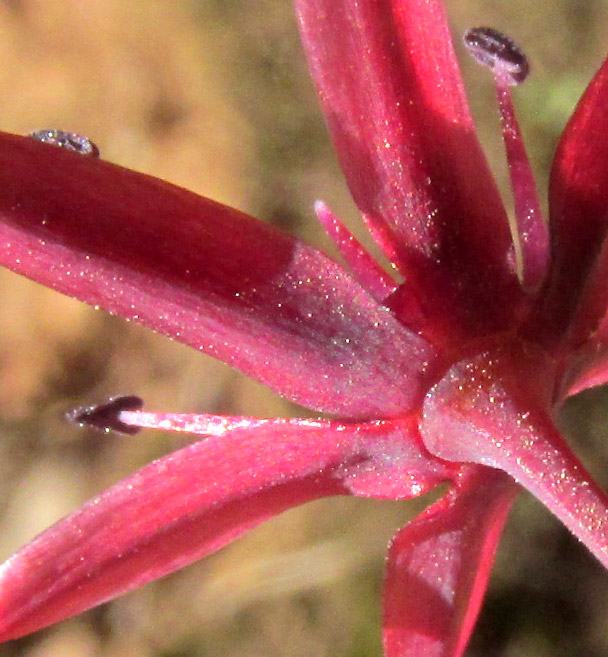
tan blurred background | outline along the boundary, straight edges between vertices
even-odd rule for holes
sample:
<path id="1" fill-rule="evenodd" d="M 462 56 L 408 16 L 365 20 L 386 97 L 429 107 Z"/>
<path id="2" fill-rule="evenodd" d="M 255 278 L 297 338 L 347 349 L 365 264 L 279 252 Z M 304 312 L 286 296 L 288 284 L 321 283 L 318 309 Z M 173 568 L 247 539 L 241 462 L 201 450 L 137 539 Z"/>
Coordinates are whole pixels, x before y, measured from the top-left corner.
<path id="1" fill-rule="evenodd" d="M 310 205 L 320 197 L 353 223 L 356 215 L 331 152 L 300 50 L 289 0 L 5 0 L 0 3 L 0 129 L 21 134 L 39 128 L 63 128 L 90 136 L 108 160 L 164 178 L 288 228 L 328 250 L 332 249 L 315 224 Z M 263 657 L 376 657 L 380 656 L 379 606 L 383 557 L 390 535 L 420 508 L 420 504 L 337 499 L 318 502 L 280 517 L 219 554 L 108 605 L 0 649 L 0 657 Z M 224 366 L 140 328 L 97 312 L 3 271 L 0 277 L 0 558 L 4 558 L 38 532 L 94 494 L 145 463 L 184 444 L 183 439 L 150 433 L 131 438 L 101 435 L 69 426 L 63 419 L 63 411 L 117 394 L 135 393 L 144 397 L 149 409 L 283 415 L 301 412 Z M 469 656 L 608 656 L 608 576 L 538 504 L 523 495 L 507 529 L 487 599 Z M 531 57 L 534 75 L 515 96 L 542 190 L 546 187 L 547 170 L 557 138 L 580 93 L 608 49 L 608 4 L 603 0 L 452 0 L 449 5 L 456 34 L 471 26 L 490 25 L 511 33 Z M 571 402 L 563 417 L 578 451 L 603 484 L 608 486 L 607 396 L 601 389 Z M 503 187 L 506 174 L 490 80 L 466 61 L 474 109 L 491 162 Z M 359 224 L 351 223 L 357 235 L 365 235 Z"/>

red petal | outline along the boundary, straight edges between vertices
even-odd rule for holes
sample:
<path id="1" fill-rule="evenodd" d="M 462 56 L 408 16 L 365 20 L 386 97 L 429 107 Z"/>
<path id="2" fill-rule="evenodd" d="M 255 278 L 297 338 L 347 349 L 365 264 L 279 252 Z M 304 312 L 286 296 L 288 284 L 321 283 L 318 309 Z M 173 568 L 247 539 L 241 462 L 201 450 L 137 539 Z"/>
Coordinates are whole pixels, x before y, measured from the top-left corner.
<path id="1" fill-rule="evenodd" d="M 443 498 L 397 534 L 391 546 L 388 559 L 384 598 L 384 644 L 386 657 L 458 657 L 464 650 L 478 613 L 485 590 L 499 537 L 513 499 L 518 489 L 511 479 L 502 473 L 482 467 L 471 467 L 463 472 L 463 480 Z"/>
<path id="2" fill-rule="evenodd" d="M 356 417 L 397 415 L 420 399 L 420 381 L 434 353 L 418 336 L 406 330 L 386 309 L 379 306 L 341 267 L 313 248 L 257 220 L 159 180 L 25 138 L 5 135 L 0 140 L 0 263 L 50 287 L 138 322 L 223 360 L 272 387 L 285 396 L 314 409 Z"/>
<path id="3" fill-rule="evenodd" d="M 608 299 L 608 283 L 604 277 L 608 268 L 608 250 L 604 247 L 600 262 L 596 262 L 608 230 L 608 117 L 608 59 L 603 65 L 585 92 L 564 132 L 556 153 L 550 180 L 550 220 L 553 248 L 550 284 L 543 319 L 549 325 L 548 329 L 555 338 L 563 337 L 569 329 L 570 342 L 577 344 L 591 333 L 606 310 Z M 584 300 L 580 296 L 587 284 L 587 289 Z"/>
<path id="4" fill-rule="evenodd" d="M 516 387 L 518 378 L 524 382 L 529 378 L 526 365 L 519 360 L 510 362 L 499 355 L 482 354 L 468 361 L 462 361 L 451 368 L 446 375 L 429 393 L 425 402 L 421 431 L 425 446 L 437 457 L 453 461 L 469 461 L 501 469 L 509 474 L 554 513 L 575 536 L 580 539 L 604 566 L 608 568 L 608 496 L 600 489 L 557 431 L 547 412 L 539 408 L 537 391 L 528 392 Z"/>
<path id="5" fill-rule="evenodd" d="M 109 489 L 29 543 L 0 568 L 0 640 L 12 639 L 69 617 L 188 564 L 220 548 L 264 520 L 284 510 L 322 496 L 348 494 L 384 497 L 408 497 L 421 494 L 447 477 L 450 470 L 423 452 L 413 419 L 394 424 L 347 425 L 326 421 L 272 421 L 230 431 L 224 435 L 203 440 L 153 463 Z"/>
<path id="6" fill-rule="evenodd" d="M 567 353 L 564 359 L 565 363 L 564 375 L 560 391 L 563 398 L 589 388 L 598 386 L 608 382 L 608 314 L 606 306 L 608 299 L 608 240 L 604 240 L 595 265 L 589 274 L 572 332 L 572 341 L 576 343 L 584 340 L 583 344 Z M 587 335 L 592 331 L 592 336 Z"/>
<path id="7" fill-rule="evenodd" d="M 458 298 L 453 310 L 463 314 L 463 321 L 475 326 L 500 317 L 502 322 L 513 311 L 502 295 L 512 296 L 515 279 L 507 260 L 512 246 L 507 220 L 476 137 L 441 2 L 436 0 L 300 0 L 296 2 L 309 63 L 338 153 L 354 198 L 388 257 L 397 265 L 411 286 L 413 280 L 420 291 L 434 287 L 445 299 Z"/>
<path id="8" fill-rule="evenodd" d="M 560 401 L 581 391 L 608 383 L 608 342 L 592 340 L 587 343 L 575 354 L 570 359 L 570 366 L 565 375 L 559 397 Z"/>

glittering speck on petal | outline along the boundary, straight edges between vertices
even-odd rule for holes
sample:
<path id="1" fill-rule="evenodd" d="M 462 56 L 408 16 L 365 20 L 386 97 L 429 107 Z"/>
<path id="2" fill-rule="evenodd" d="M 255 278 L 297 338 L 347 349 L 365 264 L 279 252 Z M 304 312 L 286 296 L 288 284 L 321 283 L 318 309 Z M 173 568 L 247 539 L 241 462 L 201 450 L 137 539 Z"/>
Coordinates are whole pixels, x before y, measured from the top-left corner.
<path id="1" fill-rule="evenodd" d="M 44 129 L 31 132 L 28 136 L 39 141 L 46 143 L 84 155 L 98 158 L 101 154 L 96 144 L 86 137 L 76 133 L 53 129 Z"/>

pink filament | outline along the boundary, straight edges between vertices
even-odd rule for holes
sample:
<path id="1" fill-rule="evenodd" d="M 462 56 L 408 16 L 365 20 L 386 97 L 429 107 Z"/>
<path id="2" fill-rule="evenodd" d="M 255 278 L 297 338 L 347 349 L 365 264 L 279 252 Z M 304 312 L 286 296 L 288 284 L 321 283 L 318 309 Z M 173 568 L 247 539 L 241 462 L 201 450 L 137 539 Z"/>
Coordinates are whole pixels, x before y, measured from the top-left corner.
<path id="1" fill-rule="evenodd" d="M 231 431 L 245 428 L 250 429 L 264 425 L 271 424 L 275 426 L 295 425 L 302 426 L 328 426 L 342 424 L 331 420 L 325 420 L 294 418 L 273 418 L 269 419 L 239 416 L 227 416 L 207 414 L 194 414 L 164 413 L 141 411 L 120 411 L 117 418 L 120 422 L 127 426 L 160 430 L 198 435 L 213 436 L 222 436 Z"/>
<path id="2" fill-rule="evenodd" d="M 547 226 L 542 216 L 532 171 L 515 114 L 510 91 L 511 81 L 499 71 L 494 76 L 501 119 L 502 134 L 505 146 L 513 195 L 518 238 L 521 250 L 521 277 L 524 288 L 532 292 L 537 290 L 542 283 L 547 272 L 549 253 L 549 236 Z"/>

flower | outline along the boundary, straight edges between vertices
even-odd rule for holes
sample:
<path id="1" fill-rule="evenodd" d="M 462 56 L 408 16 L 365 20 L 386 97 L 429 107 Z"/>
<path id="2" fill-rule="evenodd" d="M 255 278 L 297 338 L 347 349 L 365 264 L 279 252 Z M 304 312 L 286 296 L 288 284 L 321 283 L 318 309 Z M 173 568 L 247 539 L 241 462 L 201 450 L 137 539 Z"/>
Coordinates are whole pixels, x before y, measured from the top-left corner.
<path id="1" fill-rule="evenodd" d="M 330 494 L 400 499 L 417 496 L 444 482 L 450 484 L 446 495 L 396 535 L 389 550 L 384 595 L 384 644 L 387 657 L 461 655 L 480 606 L 499 535 L 514 497 L 522 487 L 533 493 L 608 567 L 608 501 L 564 442 L 551 419 L 566 396 L 608 380 L 606 320 L 605 169 L 608 64 L 604 65 L 581 100 L 557 150 L 549 189 L 551 242 L 542 218 L 511 102 L 509 86 L 524 76 L 525 60 L 511 41 L 487 27 L 468 32 L 466 43 L 494 72 L 515 201 L 518 241 L 514 246 L 507 219 L 476 138 L 440 1 L 432 0 L 296 0 L 296 6 L 311 69 L 347 180 L 367 225 L 400 276 L 400 281 L 383 271 L 322 202 L 316 212 L 351 269 L 351 273 L 309 245 L 241 213 L 155 179 L 35 139 L 4 135 L 0 141 L 0 263 L 41 283 L 144 325 L 224 360 L 292 400 L 336 419 L 265 419 L 143 412 L 134 396 L 75 413 L 75 420 L 128 432 L 146 426 L 204 435 L 203 439 L 136 472 L 33 540 L 0 568 L 0 639 L 8 640 L 54 623 L 174 570 L 221 547 L 265 519 L 295 505 Z M 69 133 L 43 131 L 57 143 L 83 143 Z"/>

